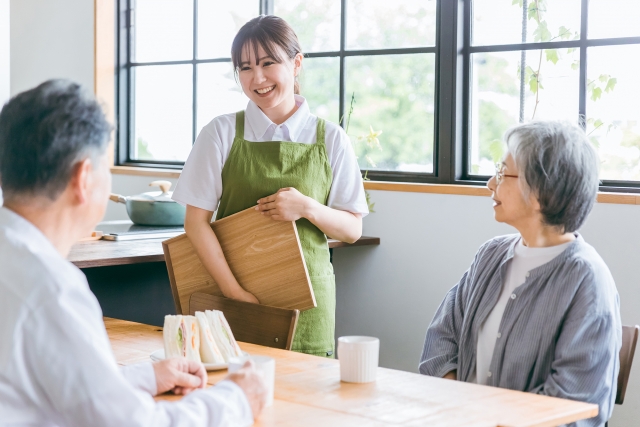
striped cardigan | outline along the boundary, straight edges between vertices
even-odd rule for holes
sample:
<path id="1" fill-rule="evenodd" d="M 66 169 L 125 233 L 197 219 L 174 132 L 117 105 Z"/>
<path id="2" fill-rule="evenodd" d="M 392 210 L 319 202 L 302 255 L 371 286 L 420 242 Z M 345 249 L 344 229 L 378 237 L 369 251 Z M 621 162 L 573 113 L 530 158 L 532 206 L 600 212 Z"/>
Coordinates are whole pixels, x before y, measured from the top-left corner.
<path id="1" fill-rule="evenodd" d="M 550 262 L 532 270 L 524 283 L 516 288 L 505 309 L 491 362 L 489 384 L 493 386 L 599 404 L 599 416 L 572 424 L 577 427 L 602 426 L 611 415 L 615 399 L 621 342 L 621 326 L 618 294 L 610 272 L 600 255 L 577 233 L 577 238 L 568 248 Z M 485 243 L 477 253 L 470 267 L 458 283 L 447 294 L 437 311 L 427 331 L 419 369 L 422 374 L 441 377 L 450 371 L 457 370 L 457 380 L 468 381 L 474 376 L 476 365 L 476 347 L 479 328 L 497 302 L 519 235 L 509 235 L 495 238 Z"/>

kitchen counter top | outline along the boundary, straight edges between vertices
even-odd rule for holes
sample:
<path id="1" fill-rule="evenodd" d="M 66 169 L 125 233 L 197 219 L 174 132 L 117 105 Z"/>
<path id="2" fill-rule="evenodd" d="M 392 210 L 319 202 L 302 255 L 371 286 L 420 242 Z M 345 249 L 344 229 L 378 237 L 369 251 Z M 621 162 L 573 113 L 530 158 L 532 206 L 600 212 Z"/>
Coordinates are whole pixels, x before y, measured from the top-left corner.
<path id="1" fill-rule="evenodd" d="M 166 239 L 149 239 L 147 240 L 111 241 L 100 240 L 94 241 L 80 242 L 73 246 L 68 258 L 73 264 L 80 268 L 85 268 L 113 266 L 142 263 L 157 262 L 165 262 L 164 254 L 161 242 Z M 379 245 L 381 239 L 377 237 L 363 236 L 353 244 L 349 244 L 332 239 L 329 239 L 329 247 L 334 248 L 371 245 Z"/>

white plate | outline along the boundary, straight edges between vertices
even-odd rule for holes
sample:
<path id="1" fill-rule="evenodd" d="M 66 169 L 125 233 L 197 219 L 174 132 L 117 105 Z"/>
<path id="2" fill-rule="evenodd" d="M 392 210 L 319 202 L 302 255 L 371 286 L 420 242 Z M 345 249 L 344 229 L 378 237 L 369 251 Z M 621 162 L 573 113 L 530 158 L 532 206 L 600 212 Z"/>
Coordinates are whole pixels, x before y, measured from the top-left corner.
<path id="1" fill-rule="evenodd" d="M 202 363 L 207 371 L 223 370 L 228 368 L 228 364 L 226 363 L 217 364 L 207 363 Z M 153 361 L 157 361 L 164 360 L 165 356 L 164 349 L 160 349 L 151 353 L 150 357 Z"/>

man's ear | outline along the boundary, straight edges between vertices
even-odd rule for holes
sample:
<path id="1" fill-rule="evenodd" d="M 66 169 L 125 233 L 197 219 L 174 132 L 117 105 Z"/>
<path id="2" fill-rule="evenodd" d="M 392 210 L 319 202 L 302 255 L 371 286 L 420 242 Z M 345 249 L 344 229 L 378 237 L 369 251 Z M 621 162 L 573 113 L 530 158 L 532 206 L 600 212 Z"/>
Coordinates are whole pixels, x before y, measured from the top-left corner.
<path id="1" fill-rule="evenodd" d="M 93 165 L 90 159 L 86 157 L 86 159 L 79 161 L 74 167 L 69 185 L 76 204 L 83 204 L 87 202 L 91 185 Z"/>

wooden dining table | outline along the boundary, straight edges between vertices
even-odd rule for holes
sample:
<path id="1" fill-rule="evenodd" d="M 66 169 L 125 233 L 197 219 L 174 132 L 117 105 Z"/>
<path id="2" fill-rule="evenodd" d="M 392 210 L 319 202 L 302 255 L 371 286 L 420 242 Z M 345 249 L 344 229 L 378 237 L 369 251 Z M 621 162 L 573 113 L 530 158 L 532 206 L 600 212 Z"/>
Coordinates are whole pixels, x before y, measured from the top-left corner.
<path id="1" fill-rule="evenodd" d="M 459 426 L 480 427 L 540 427 L 555 426 L 592 417 L 598 414 L 597 405 L 521 392 L 442 379 L 392 369 L 378 368 L 376 381 L 365 385 L 340 382 L 339 361 L 246 343 L 239 343 L 242 350 L 250 354 L 270 356 L 276 360 L 275 393 L 274 404 L 262 411 L 254 426 L 323 426 L 406 426 L 455 427 Z M 162 331 L 159 327 L 105 317 L 105 324 L 117 362 L 122 365 L 150 361 L 150 353 L 163 347 Z M 226 370 L 208 372 L 208 384 L 214 385 L 226 377 Z M 177 400 L 181 397 L 165 393 L 156 399 Z"/>

